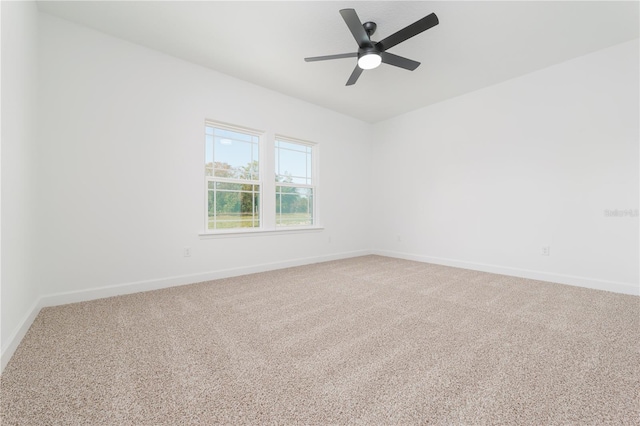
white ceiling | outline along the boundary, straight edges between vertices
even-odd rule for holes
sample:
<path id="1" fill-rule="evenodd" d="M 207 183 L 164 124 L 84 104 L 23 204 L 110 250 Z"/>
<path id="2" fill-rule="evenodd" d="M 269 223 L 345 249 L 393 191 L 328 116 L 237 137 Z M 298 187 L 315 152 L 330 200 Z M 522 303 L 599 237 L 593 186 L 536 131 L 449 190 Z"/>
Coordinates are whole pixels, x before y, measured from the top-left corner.
<path id="1" fill-rule="evenodd" d="M 575 2 L 507 1 L 487 2 L 477 1 L 291 2 L 185 2 L 181 1 L 163 2 L 65 2 L 45 1 L 38 3 L 39 10 L 85 25 L 115 36 L 369 122 L 382 120 L 635 38 L 639 37 L 639 3 L 603 1 Z M 363 73 L 356 85 L 345 87 L 346 82 L 355 65 L 355 58 L 307 63 L 302 58 L 356 51 L 357 45 L 339 13 L 339 8 L 355 8 L 362 21 L 375 21 L 379 28 L 372 38 L 379 40 L 432 12 L 439 16 L 439 25 L 389 50 L 393 53 L 421 62 L 421 66 L 412 72 L 387 65 Z"/>

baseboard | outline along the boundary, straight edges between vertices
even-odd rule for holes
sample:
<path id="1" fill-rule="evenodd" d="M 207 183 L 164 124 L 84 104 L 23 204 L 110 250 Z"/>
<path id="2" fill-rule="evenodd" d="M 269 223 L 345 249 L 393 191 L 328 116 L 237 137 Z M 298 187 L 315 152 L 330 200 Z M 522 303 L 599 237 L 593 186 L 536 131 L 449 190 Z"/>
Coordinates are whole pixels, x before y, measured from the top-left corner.
<path id="1" fill-rule="evenodd" d="M 42 307 L 41 298 L 38 298 L 32 305 L 23 319 L 8 339 L 6 345 L 1 348 L 0 357 L 0 373 L 3 371 L 16 350 L 18 346 L 26 334 L 40 311 Z"/>
<path id="2" fill-rule="evenodd" d="M 42 308 L 92 300 L 195 283 L 310 264 L 361 256 L 372 254 L 481 271 L 595 289 L 633 295 L 640 295 L 640 287 L 632 284 L 550 273 L 451 259 L 380 250 L 362 250 L 321 256 L 302 258 L 291 260 L 194 274 L 134 282 L 75 291 L 52 294 L 39 297 L 34 303 L 2 349 L 0 355 L 0 373 L 2 372 Z"/>
<path id="3" fill-rule="evenodd" d="M 632 295 L 640 296 L 640 287 L 638 284 L 601 280 L 584 277 L 559 274 L 501 266 L 461 260 L 428 256 L 418 255 L 406 253 L 382 250 L 373 250 L 372 254 L 441 265 L 492 273 L 512 276 L 569 285 L 593 289 Z"/>
<path id="4" fill-rule="evenodd" d="M 262 272 L 310 264 L 361 256 L 371 254 L 370 250 L 359 250 L 361 251 L 345 252 L 328 255 L 295 259 L 279 262 L 267 263 L 249 266 L 178 276 L 127 283 L 121 284 L 46 295 L 41 297 L 43 307 L 62 305 L 128 294 L 155 290 L 213 280 Z"/>

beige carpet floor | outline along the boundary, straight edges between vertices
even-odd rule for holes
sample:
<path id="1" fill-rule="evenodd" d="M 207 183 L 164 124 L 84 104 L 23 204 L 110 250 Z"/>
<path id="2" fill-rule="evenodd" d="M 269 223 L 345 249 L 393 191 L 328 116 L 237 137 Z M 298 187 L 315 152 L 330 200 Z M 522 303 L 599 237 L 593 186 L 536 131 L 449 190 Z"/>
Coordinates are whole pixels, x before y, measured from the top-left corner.
<path id="1" fill-rule="evenodd" d="M 42 310 L 0 378 L 2 425 L 27 425 L 348 424 L 388 425 L 393 424 L 593 424 L 640 425 L 640 297 L 605 292 L 377 256 L 355 258 L 50 308 Z"/>

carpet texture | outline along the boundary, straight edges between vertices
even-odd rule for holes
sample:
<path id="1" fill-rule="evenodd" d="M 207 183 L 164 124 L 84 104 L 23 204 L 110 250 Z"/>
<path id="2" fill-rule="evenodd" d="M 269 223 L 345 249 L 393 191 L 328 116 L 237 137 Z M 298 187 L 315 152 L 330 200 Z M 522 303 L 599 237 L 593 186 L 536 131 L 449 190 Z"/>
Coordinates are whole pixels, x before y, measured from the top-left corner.
<path id="1" fill-rule="evenodd" d="M 367 256 L 43 309 L 0 378 L 2 425 L 78 425 L 285 424 L 536 424 L 640 424 L 640 297 L 625 295 L 383 257 Z"/>

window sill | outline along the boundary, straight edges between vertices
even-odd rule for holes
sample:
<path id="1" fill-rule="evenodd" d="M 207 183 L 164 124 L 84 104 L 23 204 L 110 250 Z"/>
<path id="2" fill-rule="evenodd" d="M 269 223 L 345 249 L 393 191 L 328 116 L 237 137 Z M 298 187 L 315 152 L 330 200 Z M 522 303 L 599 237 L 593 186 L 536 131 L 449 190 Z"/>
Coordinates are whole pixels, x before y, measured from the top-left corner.
<path id="1" fill-rule="evenodd" d="M 325 229 L 322 227 L 305 227 L 295 228 L 282 229 L 258 230 L 252 230 L 240 231 L 236 230 L 211 232 L 202 232 L 198 234 L 200 239 L 247 237 L 265 235 L 285 235 L 303 233 L 321 232 Z"/>

